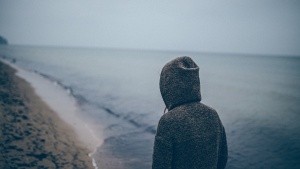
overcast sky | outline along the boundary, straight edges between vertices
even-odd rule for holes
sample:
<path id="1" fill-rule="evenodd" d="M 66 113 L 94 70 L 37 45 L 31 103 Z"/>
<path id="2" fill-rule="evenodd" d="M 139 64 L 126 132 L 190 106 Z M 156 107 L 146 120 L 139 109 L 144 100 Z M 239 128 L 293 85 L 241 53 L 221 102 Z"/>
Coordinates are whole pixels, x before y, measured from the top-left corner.
<path id="1" fill-rule="evenodd" d="M 12 44 L 66 46 L 101 47 L 170 50 L 241 53 L 291 55 L 300 55 L 300 0 L 206 0 L 105 0 L 0 0 L 0 35 L 5 37 Z"/>

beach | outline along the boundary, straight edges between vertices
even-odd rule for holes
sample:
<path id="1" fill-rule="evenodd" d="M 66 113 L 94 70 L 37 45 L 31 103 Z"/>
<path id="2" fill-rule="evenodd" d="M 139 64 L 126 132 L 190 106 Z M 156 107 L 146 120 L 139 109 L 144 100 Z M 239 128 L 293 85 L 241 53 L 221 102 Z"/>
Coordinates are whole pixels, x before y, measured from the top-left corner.
<path id="1" fill-rule="evenodd" d="M 0 126 L 1 130 L 0 137 L 0 168 L 93 168 L 92 159 L 88 156 L 89 150 L 81 144 L 71 126 L 64 122 L 41 98 L 37 96 L 34 90 L 28 82 L 15 75 L 16 70 L 1 62 L 0 63 Z"/>
<path id="2" fill-rule="evenodd" d="M 163 113 L 165 107 L 159 89 L 159 80 L 162 66 L 176 56 L 190 55 L 200 68 L 201 93 L 203 97 L 201 102 L 214 108 L 218 113 L 225 128 L 229 150 L 227 169 L 252 168 L 283 168 L 296 169 L 300 168 L 299 158 L 300 150 L 300 122 L 300 61 L 299 57 L 279 56 L 264 56 L 173 52 L 103 49 L 74 48 L 6 45 L 0 47 L 0 56 L 5 63 L 17 70 L 16 75 L 29 82 L 39 98 L 34 101 L 32 97 L 26 101 L 28 91 L 22 80 L 13 76 L 13 71 L 1 65 L 1 112 L 7 112 L 1 114 L 0 120 L 1 132 L 0 142 L 1 146 L 0 161 L 11 159 L 5 164 L 15 164 L 24 162 L 18 159 L 25 157 L 32 161 L 50 163 L 55 167 L 54 161 L 59 159 L 58 163 L 62 165 L 63 161 L 71 161 L 77 152 L 83 154 L 75 158 L 83 161 L 89 160 L 87 153 L 92 157 L 90 164 L 100 168 L 123 169 L 130 169 L 151 168 L 154 139 L 158 122 Z M 32 111 L 33 104 L 39 107 L 42 99 L 54 113 L 40 113 Z M 39 151 L 34 151 L 29 148 L 35 155 L 25 152 L 21 152 L 15 145 L 26 147 L 26 141 L 35 147 Z M 62 168 L 71 168 L 75 163 L 66 162 Z M 56 141 L 61 143 L 57 152 L 52 143 Z M 44 136 L 48 130 L 47 143 L 43 143 L 43 138 L 37 138 Z M 4 151 L 3 144 L 7 138 L 14 140 L 14 142 L 8 140 Z M 63 120 L 44 120 L 59 118 Z M 34 134 L 29 128 L 36 130 Z M 21 141 L 18 135 L 23 135 Z M 44 160 L 35 160 L 42 157 Z M 76 168 L 88 168 L 86 167 L 72 167 Z M 5 131 L 7 136 L 2 136 Z M 32 117 L 38 118 L 33 121 Z M 27 137 L 28 132 L 32 133 Z"/>

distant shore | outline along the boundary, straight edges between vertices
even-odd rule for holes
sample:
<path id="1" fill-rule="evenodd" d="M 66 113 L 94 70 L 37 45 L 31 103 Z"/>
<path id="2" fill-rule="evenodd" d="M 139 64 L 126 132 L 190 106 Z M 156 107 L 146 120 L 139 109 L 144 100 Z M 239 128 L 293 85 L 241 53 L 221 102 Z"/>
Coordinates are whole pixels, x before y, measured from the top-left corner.
<path id="1" fill-rule="evenodd" d="M 60 119 L 58 115 L 45 103 L 35 94 L 35 92 L 29 83 L 15 75 L 16 70 L 1 62 L 0 63 L 0 132 L 0 168 L 88 168 L 94 168 L 92 164 L 92 160 L 88 155 L 89 151 L 79 143 L 75 133 L 70 126 Z"/>

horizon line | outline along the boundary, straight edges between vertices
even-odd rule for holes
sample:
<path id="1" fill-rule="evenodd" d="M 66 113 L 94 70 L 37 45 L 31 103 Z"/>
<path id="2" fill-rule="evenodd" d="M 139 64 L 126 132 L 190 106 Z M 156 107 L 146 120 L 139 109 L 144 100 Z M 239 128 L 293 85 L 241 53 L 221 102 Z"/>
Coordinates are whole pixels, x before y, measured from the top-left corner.
<path id="1" fill-rule="evenodd" d="M 83 46 L 75 46 L 69 45 L 71 46 L 63 45 L 45 45 L 25 44 L 12 44 L 8 43 L 10 44 L 1 44 L 0 46 L 14 46 L 33 47 L 38 47 L 67 48 L 89 49 L 98 49 L 115 50 L 119 50 L 136 51 L 140 51 L 159 52 L 165 52 L 182 53 L 186 52 L 187 53 L 203 54 L 218 55 L 224 55 L 229 56 L 227 55 L 236 56 L 249 56 L 276 57 L 294 57 L 299 58 L 300 54 L 276 54 L 258 53 L 250 52 L 246 53 L 238 52 L 232 52 L 212 51 L 204 51 L 198 50 L 200 51 L 192 50 L 183 50 L 165 49 L 161 49 L 133 48 L 115 47 L 111 47 Z"/>

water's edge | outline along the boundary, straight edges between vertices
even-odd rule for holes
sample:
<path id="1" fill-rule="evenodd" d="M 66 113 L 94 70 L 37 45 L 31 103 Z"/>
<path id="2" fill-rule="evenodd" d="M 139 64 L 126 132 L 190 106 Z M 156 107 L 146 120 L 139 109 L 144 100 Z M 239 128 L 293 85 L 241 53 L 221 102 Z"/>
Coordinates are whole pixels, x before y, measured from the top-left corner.
<path id="1" fill-rule="evenodd" d="M 36 93 L 50 108 L 54 110 L 54 112 L 58 114 L 61 119 L 68 124 L 73 128 L 80 142 L 80 144 L 87 148 L 90 152 L 88 155 L 92 160 L 93 165 L 95 169 L 99 169 L 93 156 L 97 150 L 97 148 L 101 146 L 103 142 L 103 138 L 100 138 L 95 135 L 93 129 L 78 116 L 79 111 L 83 111 L 77 106 L 76 99 L 71 92 L 72 90 L 66 86 L 59 82 L 53 79 L 49 78 L 45 75 L 36 71 L 30 71 L 23 69 L 7 60 L 0 59 L 0 61 L 4 63 L 17 70 L 16 75 L 29 83 Z M 59 105 L 55 100 L 51 99 L 52 97 L 60 98 L 59 100 L 64 106 Z M 80 128 L 79 126 L 84 126 L 84 128 Z M 74 114 L 73 118 L 69 118 Z M 51 92 L 48 91 L 51 90 Z"/>

